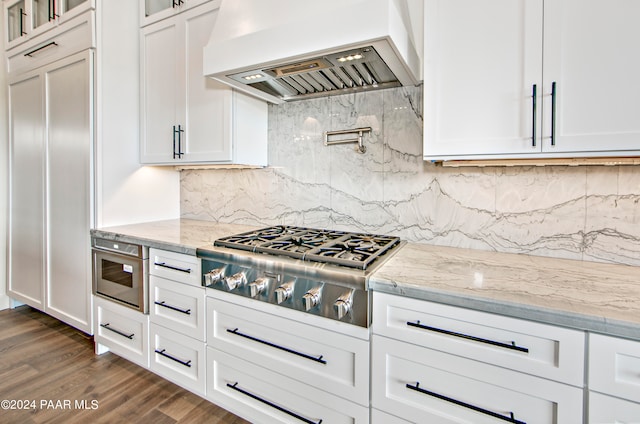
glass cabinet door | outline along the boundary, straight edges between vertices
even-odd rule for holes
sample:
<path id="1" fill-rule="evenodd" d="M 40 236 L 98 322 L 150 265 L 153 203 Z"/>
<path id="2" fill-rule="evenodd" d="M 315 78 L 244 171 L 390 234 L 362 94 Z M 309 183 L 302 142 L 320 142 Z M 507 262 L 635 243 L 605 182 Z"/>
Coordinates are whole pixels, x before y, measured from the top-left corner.
<path id="1" fill-rule="evenodd" d="M 31 0 L 32 10 L 32 20 L 33 28 L 36 29 L 54 19 L 54 2 L 51 0 Z"/>
<path id="2" fill-rule="evenodd" d="M 173 0 L 145 0 L 145 16 L 150 16 L 154 14 L 173 7 Z"/>
<path id="3" fill-rule="evenodd" d="M 82 4 L 87 2 L 89 0 L 61 0 L 62 6 L 62 11 L 65 12 L 70 10 Z"/>
<path id="4" fill-rule="evenodd" d="M 6 36 L 8 42 L 15 40 L 26 34 L 26 30 L 24 16 L 26 16 L 25 9 L 25 2 L 26 1 L 22 0 L 7 8 L 7 32 Z"/>

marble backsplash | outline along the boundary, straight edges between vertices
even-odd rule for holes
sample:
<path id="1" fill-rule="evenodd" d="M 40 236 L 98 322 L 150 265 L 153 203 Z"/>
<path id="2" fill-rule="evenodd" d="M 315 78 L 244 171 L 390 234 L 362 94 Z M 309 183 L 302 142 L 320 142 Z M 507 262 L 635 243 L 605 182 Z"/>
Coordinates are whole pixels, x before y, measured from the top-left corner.
<path id="1" fill-rule="evenodd" d="M 269 168 L 254 170 L 186 170 L 181 172 L 181 217 L 251 225 L 285 224 L 393 234 L 412 242 L 585 260 L 640 265 L 640 166 L 579 166 L 448 168 L 422 161 L 422 88 L 405 87 L 269 106 Z M 365 136 L 366 154 L 357 153 L 353 145 L 323 146 L 323 131 L 372 126 L 373 131 Z"/>

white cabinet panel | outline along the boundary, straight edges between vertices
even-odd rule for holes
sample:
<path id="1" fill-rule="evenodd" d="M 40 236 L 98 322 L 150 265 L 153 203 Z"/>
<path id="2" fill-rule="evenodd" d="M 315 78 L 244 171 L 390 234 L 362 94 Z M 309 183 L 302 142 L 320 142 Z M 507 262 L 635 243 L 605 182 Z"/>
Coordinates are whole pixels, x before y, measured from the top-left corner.
<path id="1" fill-rule="evenodd" d="M 32 72 L 14 81 L 9 81 L 10 169 L 10 194 L 8 263 L 9 269 L 7 287 L 9 296 L 42 310 L 44 308 L 45 247 L 44 242 L 45 224 L 45 149 L 43 103 L 42 74 Z"/>
<path id="2" fill-rule="evenodd" d="M 369 408 L 352 403 L 328 393 L 291 379 L 218 350 L 207 347 L 207 397 L 217 404 L 252 422 L 264 424 L 279 423 L 304 423 L 364 424 L 369 422 Z M 282 384 L 274 384 L 275 381 Z"/>
<path id="3" fill-rule="evenodd" d="M 584 379 L 584 359 L 585 337 L 584 332 L 476 311 L 426 301 L 379 293 L 374 294 L 373 329 L 374 333 L 430 348 L 530 374 L 582 387 Z"/>
<path id="4" fill-rule="evenodd" d="M 197 257 L 174 252 L 150 248 L 149 253 L 150 261 L 149 270 L 149 274 L 172 280 L 198 287 L 202 287 L 201 280 L 200 261 Z"/>
<path id="5" fill-rule="evenodd" d="M 151 322 L 156 323 L 180 333 L 205 342 L 205 289 L 186 285 L 152 275 L 149 279 L 150 287 L 150 305 L 149 310 Z"/>
<path id="6" fill-rule="evenodd" d="M 596 334 L 590 334 L 589 343 L 589 389 L 623 398 L 640 403 L 640 342 Z"/>
<path id="7" fill-rule="evenodd" d="M 48 238 L 47 259 L 48 267 L 46 312 L 86 332 L 91 334 L 91 254 L 90 250 L 91 184 L 92 122 L 93 114 L 91 90 L 93 83 L 93 53 L 88 50 L 83 53 L 62 60 L 44 74 L 46 81 L 46 99 L 48 142 Z"/>
<path id="8" fill-rule="evenodd" d="M 589 415 L 588 422 L 592 424 L 635 424 L 640 422 L 640 403 L 631 402 L 610 396 L 603 395 L 595 392 L 589 392 Z"/>
<path id="9" fill-rule="evenodd" d="M 549 424 L 560 423 L 582 423 L 582 401 L 583 393 L 581 389 L 440 352 L 374 335 L 372 341 L 372 402 L 375 407 L 413 422 L 420 422 L 492 424 L 496 422 L 497 417 L 507 420 L 512 417 L 516 422 Z"/>

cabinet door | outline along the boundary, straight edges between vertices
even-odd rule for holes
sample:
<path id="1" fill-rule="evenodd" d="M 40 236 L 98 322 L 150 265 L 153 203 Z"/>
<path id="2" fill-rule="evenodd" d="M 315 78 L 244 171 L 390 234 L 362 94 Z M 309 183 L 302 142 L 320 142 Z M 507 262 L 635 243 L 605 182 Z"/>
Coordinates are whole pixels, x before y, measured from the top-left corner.
<path id="1" fill-rule="evenodd" d="M 542 22 L 543 0 L 499 0 L 478 2 L 473 0 L 426 0 L 425 5 L 425 97 L 424 151 L 425 159 L 450 159 L 463 156 L 476 158 L 500 155 L 522 156 L 540 152 L 540 113 L 534 114 L 533 86 L 540 93 L 542 89 Z"/>
<path id="2" fill-rule="evenodd" d="M 181 62 L 183 69 L 185 85 L 179 91 L 186 94 L 186 103 L 181 121 L 185 127 L 182 162 L 208 162 L 231 161 L 232 155 L 231 145 L 232 141 L 231 126 L 231 118 L 232 90 L 227 86 L 212 79 L 203 76 L 203 48 L 208 43 L 211 30 L 217 17 L 218 9 L 212 4 L 207 6 L 199 7 L 184 14 L 185 56 Z"/>
<path id="3" fill-rule="evenodd" d="M 603 423 L 630 424 L 640 422 L 640 404 L 593 392 L 589 392 L 589 419 L 588 423 Z"/>
<path id="4" fill-rule="evenodd" d="M 141 83 L 142 91 L 141 106 L 142 116 L 141 139 L 141 163 L 165 163 L 173 161 L 174 144 L 177 140 L 174 129 L 177 125 L 176 118 L 176 109 L 178 105 L 177 88 L 178 74 L 179 32 L 176 20 L 165 20 L 154 25 L 147 27 L 142 31 L 141 42 L 142 61 L 141 66 Z"/>
<path id="5" fill-rule="evenodd" d="M 42 310 L 44 303 L 44 287 L 45 253 L 44 238 L 45 212 L 44 208 L 45 200 L 45 155 L 42 78 L 39 73 L 30 73 L 15 82 L 9 81 L 10 147 L 10 201 L 9 224 L 9 263 L 8 292 L 11 297 Z"/>
<path id="6" fill-rule="evenodd" d="M 93 86 L 92 53 L 88 50 L 55 63 L 45 71 L 46 105 L 48 128 L 48 267 L 46 312 L 86 332 L 91 334 L 91 260 L 89 231 L 91 227 L 90 197 L 92 176 L 90 170 L 92 141 L 93 137 L 91 124 L 93 111 L 91 90 Z"/>
<path id="7" fill-rule="evenodd" d="M 28 33 L 27 22 L 26 16 L 27 18 L 26 4 L 25 0 L 9 1 L 8 0 L 4 2 L 4 13 L 5 27 L 4 31 L 5 43 L 5 49 L 9 49 L 25 41 Z"/>
<path id="8" fill-rule="evenodd" d="M 640 2 L 631 0 L 545 0 L 544 69 L 544 150 L 550 152 L 587 152 L 591 155 L 610 155 L 612 151 L 636 153 L 640 152 L 640 81 L 640 57 L 637 53 L 640 49 Z M 552 85 L 555 81 L 555 115 L 552 109 Z M 555 136 L 552 144 L 551 137 L 555 123 Z"/>

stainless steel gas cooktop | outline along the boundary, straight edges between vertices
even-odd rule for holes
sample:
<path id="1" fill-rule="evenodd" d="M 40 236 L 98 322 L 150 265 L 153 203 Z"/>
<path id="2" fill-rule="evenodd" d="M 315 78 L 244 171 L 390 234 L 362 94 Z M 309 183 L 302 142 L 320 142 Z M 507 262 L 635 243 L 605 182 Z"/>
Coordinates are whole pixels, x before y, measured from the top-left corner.
<path id="1" fill-rule="evenodd" d="M 369 325 L 370 298 L 367 288 L 369 275 L 394 253 L 403 243 L 398 237 L 381 235 L 289 226 L 273 226 L 217 239 L 211 248 L 197 250 L 197 254 L 202 260 L 203 275 L 202 282 L 204 286 L 334 320 L 365 327 Z"/>

